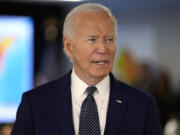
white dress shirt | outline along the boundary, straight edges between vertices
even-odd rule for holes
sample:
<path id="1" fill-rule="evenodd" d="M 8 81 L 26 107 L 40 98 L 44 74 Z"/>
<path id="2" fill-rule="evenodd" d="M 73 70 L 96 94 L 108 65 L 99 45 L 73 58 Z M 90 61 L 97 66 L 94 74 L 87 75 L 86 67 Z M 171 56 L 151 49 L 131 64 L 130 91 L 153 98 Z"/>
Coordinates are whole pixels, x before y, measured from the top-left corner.
<path id="1" fill-rule="evenodd" d="M 72 108 L 73 114 L 72 114 L 74 126 L 75 131 L 75 135 L 78 135 L 79 129 L 79 122 L 80 116 L 81 106 L 84 100 L 87 96 L 86 88 L 89 86 L 84 82 L 75 74 L 74 70 L 73 69 L 71 76 L 71 85 L 72 103 Z M 95 93 L 93 94 L 96 102 L 99 116 L 99 120 L 100 124 L 101 135 L 105 134 L 104 133 L 106 121 L 107 110 L 109 101 L 110 85 L 110 80 L 109 76 L 107 76 L 100 82 L 96 85 L 95 86 L 97 87 L 97 91 L 93 92 Z"/>

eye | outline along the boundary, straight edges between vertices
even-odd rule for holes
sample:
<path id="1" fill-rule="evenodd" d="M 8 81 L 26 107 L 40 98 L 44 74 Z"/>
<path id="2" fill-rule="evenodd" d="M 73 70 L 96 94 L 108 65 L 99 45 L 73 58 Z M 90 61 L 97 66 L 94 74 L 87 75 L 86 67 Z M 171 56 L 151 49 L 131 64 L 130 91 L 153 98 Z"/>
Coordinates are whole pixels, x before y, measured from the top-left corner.
<path id="1" fill-rule="evenodd" d="M 106 38 L 105 41 L 108 42 L 113 42 L 114 40 L 114 38 Z"/>
<path id="2" fill-rule="evenodd" d="M 88 42 L 92 43 L 96 41 L 96 39 L 94 38 L 90 38 L 89 37 Z"/>

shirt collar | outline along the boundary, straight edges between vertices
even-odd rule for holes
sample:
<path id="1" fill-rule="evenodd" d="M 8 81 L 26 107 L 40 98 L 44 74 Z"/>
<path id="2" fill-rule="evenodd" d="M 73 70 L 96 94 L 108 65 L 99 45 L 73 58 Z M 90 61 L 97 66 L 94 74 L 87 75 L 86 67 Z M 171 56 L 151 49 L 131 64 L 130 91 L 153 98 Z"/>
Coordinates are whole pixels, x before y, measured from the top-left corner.
<path id="1" fill-rule="evenodd" d="M 77 99 L 80 99 L 83 94 L 85 94 L 85 91 L 88 86 L 88 85 L 79 78 L 74 71 L 74 68 L 71 75 L 71 88 L 73 96 Z M 109 75 L 107 76 L 100 82 L 96 85 L 95 85 L 97 88 L 97 93 L 99 93 L 99 95 L 103 97 L 103 95 L 105 95 L 109 92 L 110 88 L 110 80 Z"/>

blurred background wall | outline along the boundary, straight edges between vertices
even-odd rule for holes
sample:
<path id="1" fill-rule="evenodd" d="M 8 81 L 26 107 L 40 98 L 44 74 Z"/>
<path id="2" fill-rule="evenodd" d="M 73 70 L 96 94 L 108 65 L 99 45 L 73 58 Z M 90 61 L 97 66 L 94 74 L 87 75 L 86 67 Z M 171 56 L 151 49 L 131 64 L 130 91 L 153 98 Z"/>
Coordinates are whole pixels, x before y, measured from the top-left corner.
<path id="1" fill-rule="evenodd" d="M 159 0 L 155 1 L 151 0 L 147 1 L 143 0 L 127 0 L 129 1 L 118 0 L 105 1 L 95 0 L 90 2 L 98 2 L 105 5 L 111 9 L 118 21 L 118 37 L 116 57 L 115 59 L 113 71 L 114 75 L 120 80 L 125 82 L 150 94 L 155 97 L 158 105 L 164 135 L 180 135 L 179 129 L 180 109 L 180 102 L 179 98 L 180 90 L 180 61 L 179 63 L 180 54 L 180 1 L 170 0 L 163 1 Z M 85 2 L 89 2 L 91 1 L 65 1 L 51 0 L 47 1 L 17 0 L 0 0 L 0 16 L 25 16 L 30 17 L 33 21 L 33 63 L 32 61 L 33 81 L 31 87 L 18 93 L 20 99 L 23 92 L 47 82 L 55 79 L 61 76 L 71 69 L 72 65 L 63 50 L 62 34 L 62 30 L 64 19 L 67 13 L 75 6 Z M 9 135 L 8 131 L 11 130 L 14 120 L 9 121 L 0 121 L 0 134 L 5 135 Z M 8 83 L 12 83 L 9 77 Z M 0 114 L 4 114 L 1 108 Z M 0 93 L 5 90 L 0 89 Z M 0 98 L 4 96 L 1 93 Z M 2 40 L 0 36 L 0 44 Z M 0 46 L 2 49 L 2 43 Z M 13 91 L 12 89 L 9 94 Z"/>

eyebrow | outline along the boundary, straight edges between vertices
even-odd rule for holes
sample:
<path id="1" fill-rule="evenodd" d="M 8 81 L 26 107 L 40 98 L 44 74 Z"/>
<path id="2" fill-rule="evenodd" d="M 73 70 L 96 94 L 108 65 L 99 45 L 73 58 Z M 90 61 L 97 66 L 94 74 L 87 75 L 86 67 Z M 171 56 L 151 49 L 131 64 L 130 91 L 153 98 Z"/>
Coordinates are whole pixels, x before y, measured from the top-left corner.
<path id="1" fill-rule="evenodd" d="M 100 36 L 96 35 L 88 35 L 88 37 L 94 38 L 98 38 Z M 113 35 L 108 35 L 104 37 L 109 37 L 113 38 L 115 36 Z"/>
<path id="2" fill-rule="evenodd" d="M 98 38 L 100 36 L 96 35 L 88 35 L 88 37 L 93 38 Z"/>
<path id="3" fill-rule="evenodd" d="M 114 35 L 107 35 L 106 37 L 110 38 L 114 38 Z"/>

